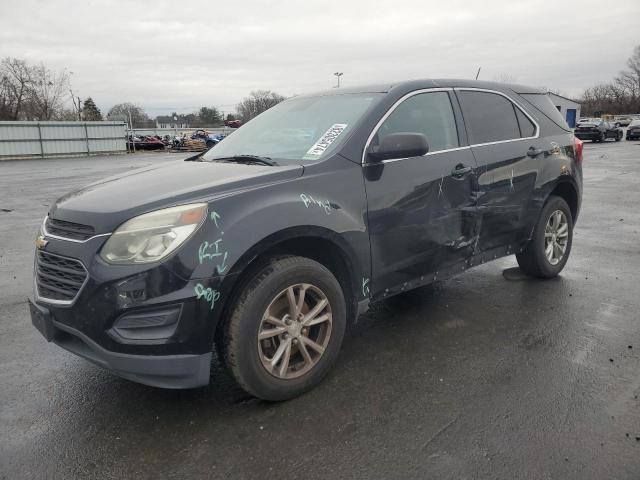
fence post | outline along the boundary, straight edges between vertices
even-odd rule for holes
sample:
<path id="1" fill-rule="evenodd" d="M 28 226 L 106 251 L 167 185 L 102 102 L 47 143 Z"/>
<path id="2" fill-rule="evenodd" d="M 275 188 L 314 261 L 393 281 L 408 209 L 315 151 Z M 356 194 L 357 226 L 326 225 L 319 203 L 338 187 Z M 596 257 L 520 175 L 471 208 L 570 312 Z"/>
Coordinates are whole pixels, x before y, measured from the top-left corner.
<path id="1" fill-rule="evenodd" d="M 44 157 L 44 152 L 42 135 L 41 126 L 39 121 L 38 120 L 37 125 L 38 129 L 39 141 L 41 152 L 41 157 L 45 158 Z"/>
<path id="2" fill-rule="evenodd" d="M 86 145 L 87 153 L 88 157 L 90 154 L 90 150 L 88 133 L 87 124 L 88 123 L 84 122 L 84 126 Z"/>

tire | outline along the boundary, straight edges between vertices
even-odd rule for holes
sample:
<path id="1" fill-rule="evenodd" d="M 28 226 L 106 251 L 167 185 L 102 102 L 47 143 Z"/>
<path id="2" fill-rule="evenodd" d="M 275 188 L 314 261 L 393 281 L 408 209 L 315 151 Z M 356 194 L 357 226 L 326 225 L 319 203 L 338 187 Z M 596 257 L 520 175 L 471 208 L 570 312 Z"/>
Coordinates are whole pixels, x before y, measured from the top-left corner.
<path id="1" fill-rule="evenodd" d="M 606 140 L 606 133 L 602 132 L 604 133 L 601 133 L 600 137 L 599 142 L 602 143 Z"/>
<path id="2" fill-rule="evenodd" d="M 558 275 L 564 267 L 570 254 L 572 244 L 573 228 L 573 221 L 571 212 L 566 202 L 563 198 L 551 195 L 548 199 L 535 226 L 532 237 L 523 251 L 516 255 L 517 260 L 521 270 L 528 275 L 540 278 L 552 278 Z M 555 264 L 548 257 L 545 248 L 547 246 L 546 235 L 546 230 L 550 224 L 551 216 L 561 211 L 567 226 L 566 235 L 566 240 L 558 235 L 558 245 L 564 240 L 564 251 Z M 554 257 L 557 251 L 552 247 Z"/>
<path id="3" fill-rule="evenodd" d="M 618 142 L 622 140 L 622 135 L 620 134 L 618 134 L 615 139 L 616 142 Z"/>
<path id="4" fill-rule="evenodd" d="M 224 344 L 226 364 L 240 387 L 253 396 L 270 401 L 280 401 L 298 396 L 316 386 L 323 379 L 337 359 L 344 335 L 346 324 L 346 303 L 340 283 L 329 270 L 319 263 L 308 258 L 291 256 L 275 258 L 259 270 L 237 298 L 228 323 Z M 304 321 L 325 299 L 328 304 L 313 318 L 317 320 L 327 317 L 322 323 L 305 327 Z M 295 302 L 289 302 L 288 289 L 293 288 Z M 304 302 L 300 310 L 295 305 L 303 296 Z M 269 371 L 267 366 L 277 358 L 274 366 Z M 314 349 L 324 344 L 323 352 Z M 310 347 L 308 341 L 316 342 L 314 348 Z M 294 311 L 299 313 L 296 319 L 292 319 Z M 259 334 L 270 337 L 259 340 Z M 272 334 L 277 330 L 282 333 L 276 335 Z M 271 320 L 265 320 L 268 313 Z M 283 346 L 281 354 L 276 357 Z M 289 359 L 285 365 L 284 358 Z"/>

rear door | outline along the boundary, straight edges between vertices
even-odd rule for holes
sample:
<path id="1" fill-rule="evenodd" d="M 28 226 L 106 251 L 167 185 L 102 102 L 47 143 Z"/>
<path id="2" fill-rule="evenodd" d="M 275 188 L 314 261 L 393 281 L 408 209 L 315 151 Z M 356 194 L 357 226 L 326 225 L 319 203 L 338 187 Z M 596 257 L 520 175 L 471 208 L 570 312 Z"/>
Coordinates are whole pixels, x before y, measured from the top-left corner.
<path id="1" fill-rule="evenodd" d="M 479 192 L 477 205 L 480 222 L 480 233 L 475 253 L 484 252 L 516 243 L 523 236 L 523 229 L 528 226 L 527 211 L 535 186 L 537 174 L 541 167 L 544 149 L 539 138 L 539 128 L 535 120 L 509 97 L 501 92 L 476 89 L 455 89 L 460 102 L 470 144 L 478 166 L 478 182 Z"/>

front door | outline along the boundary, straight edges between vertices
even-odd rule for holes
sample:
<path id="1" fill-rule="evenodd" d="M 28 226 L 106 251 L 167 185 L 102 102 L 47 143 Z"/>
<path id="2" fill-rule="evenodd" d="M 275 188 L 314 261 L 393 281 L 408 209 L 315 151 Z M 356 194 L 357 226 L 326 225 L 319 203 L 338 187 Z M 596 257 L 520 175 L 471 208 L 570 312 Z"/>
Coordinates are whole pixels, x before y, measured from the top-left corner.
<path id="1" fill-rule="evenodd" d="M 380 297 L 387 291 L 413 286 L 425 276 L 466 260 L 470 255 L 476 235 L 476 212 L 473 195 L 476 189 L 475 172 L 476 163 L 469 148 L 461 144 L 449 90 L 417 92 L 404 100 L 389 114 L 372 138 L 370 148 L 375 148 L 386 134 L 405 132 L 416 132 L 426 135 L 430 151 L 424 156 L 369 162 L 366 158 L 363 167 L 368 204 L 368 220 L 372 257 L 372 278 L 371 293 L 373 298 Z"/>

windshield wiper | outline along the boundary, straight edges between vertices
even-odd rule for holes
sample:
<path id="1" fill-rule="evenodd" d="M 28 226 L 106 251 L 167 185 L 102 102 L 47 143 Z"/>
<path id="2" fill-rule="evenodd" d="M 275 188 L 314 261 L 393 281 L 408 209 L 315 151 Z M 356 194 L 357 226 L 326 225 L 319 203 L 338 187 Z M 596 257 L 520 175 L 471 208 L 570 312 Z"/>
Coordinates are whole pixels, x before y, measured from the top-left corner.
<path id="1" fill-rule="evenodd" d="M 254 163 L 258 163 L 271 166 L 275 166 L 278 164 L 269 157 L 254 155 L 236 155 L 231 157 L 217 158 L 210 160 L 213 161 L 221 161 L 236 162 L 243 163 L 241 162 Z"/>

